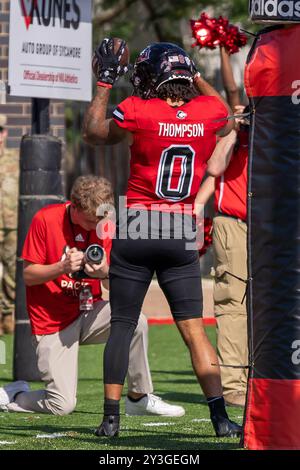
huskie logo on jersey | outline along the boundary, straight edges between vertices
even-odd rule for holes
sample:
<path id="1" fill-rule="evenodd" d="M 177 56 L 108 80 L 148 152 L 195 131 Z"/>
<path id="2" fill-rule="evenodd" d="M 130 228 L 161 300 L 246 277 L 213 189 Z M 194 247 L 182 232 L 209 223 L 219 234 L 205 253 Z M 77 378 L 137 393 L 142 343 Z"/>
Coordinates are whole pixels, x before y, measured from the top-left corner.
<path id="1" fill-rule="evenodd" d="M 159 136 L 166 137 L 204 137 L 204 124 L 183 124 L 163 123 L 159 122 Z"/>
<path id="2" fill-rule="evenodd" d="M 292 0 L 251 0 L 250 7 L 250 14 L 252 19 L 281 20 L 281 19 L 286 20 L 296 20 L 300 19 L 300 1 Z"/>
<path id="3" fill-rule="evenodd" d="M 187 113 L 183 112 L 185 111 L 179 110 L 176 115 L 177 118 L 183 120 L 181 119 L 185 119 L 187 117 Z"/>

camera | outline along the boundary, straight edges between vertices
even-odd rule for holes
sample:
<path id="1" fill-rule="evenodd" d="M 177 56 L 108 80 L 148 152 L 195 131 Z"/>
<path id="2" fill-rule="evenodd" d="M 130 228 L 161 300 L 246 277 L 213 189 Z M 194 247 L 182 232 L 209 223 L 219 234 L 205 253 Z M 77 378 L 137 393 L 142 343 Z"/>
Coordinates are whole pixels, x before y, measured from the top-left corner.
<path id="1" fill-rule="evenodd" d="M 84 263 L 97 264 L 101 264 L 102 261 L 104 256 L 104 252 L 103 248 L 99 245 L 97 244 L 96 244 L 89 245 L 84 254 Z M 79 271 L 72 274 L 72 277 L 78 279 L 88 278 L 90 277 L 84 270 L 84 269 L 79 270 Z"/>

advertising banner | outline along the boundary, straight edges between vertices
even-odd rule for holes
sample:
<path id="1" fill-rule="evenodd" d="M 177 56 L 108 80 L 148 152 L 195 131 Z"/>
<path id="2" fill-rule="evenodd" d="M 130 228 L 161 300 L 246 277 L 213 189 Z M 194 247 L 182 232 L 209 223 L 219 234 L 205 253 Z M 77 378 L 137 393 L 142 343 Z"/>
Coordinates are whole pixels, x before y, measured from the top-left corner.
<path id="1" fill-rule="evenodd" d="M 91 62 L 92 50 L 92 26 L 91 22 L 92 12 L 91 0 L 17 0 L 10 3 L 9 65 L 8 78 L 10 94 L 14 96 L 85 101 L 90 101 L 92 92 Z"/>

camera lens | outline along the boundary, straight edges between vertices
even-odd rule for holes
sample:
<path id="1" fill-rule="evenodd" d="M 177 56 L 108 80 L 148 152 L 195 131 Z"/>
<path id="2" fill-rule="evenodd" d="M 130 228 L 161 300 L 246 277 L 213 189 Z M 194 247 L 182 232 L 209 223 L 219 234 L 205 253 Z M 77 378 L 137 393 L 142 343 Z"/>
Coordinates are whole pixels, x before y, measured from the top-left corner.
<path id="1" fill-rule="evenodd" d="M 85 255 L 87 261 L 91 263 L 100 264 L 103 258 L 104 254 L 103 248 L 99 245 L 95 244 L 94 245 L 90 245 L 87 249 Z"/>

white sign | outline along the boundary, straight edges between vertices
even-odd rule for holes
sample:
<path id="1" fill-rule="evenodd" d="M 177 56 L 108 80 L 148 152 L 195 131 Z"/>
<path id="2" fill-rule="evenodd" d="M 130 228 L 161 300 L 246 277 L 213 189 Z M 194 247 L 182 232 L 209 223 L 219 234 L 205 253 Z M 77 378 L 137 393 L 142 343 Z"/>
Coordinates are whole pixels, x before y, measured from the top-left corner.
<path id="1" fill-rule="evenodd" d="M 84 101 L 90 101 L 92 94 L 91 60 L 92 52 L 92 26 L 91 22 L 92 10 L 91 0 L 15 0 L 10 2 L 9 66 L 8 79 L 11 95 L 41 98 L 58 99 L 66 99 Z"/>

